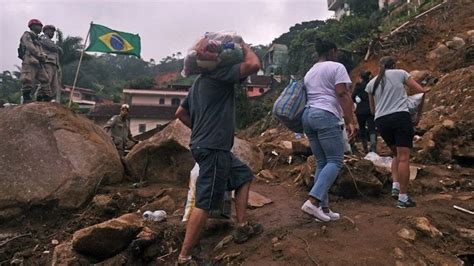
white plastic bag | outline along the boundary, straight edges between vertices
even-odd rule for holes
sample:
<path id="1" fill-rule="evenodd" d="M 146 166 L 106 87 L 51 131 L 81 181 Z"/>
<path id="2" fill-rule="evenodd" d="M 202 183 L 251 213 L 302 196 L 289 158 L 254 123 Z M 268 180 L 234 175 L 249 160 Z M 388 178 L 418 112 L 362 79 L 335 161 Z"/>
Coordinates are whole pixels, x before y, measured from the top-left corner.
<path id="1" fill-rule="evenodd" d="M 183 214 L 182 222 L 186 222 L 190 217 L 191 213 L 195 206 L 196 196 L 196 185 L 197 179 L 199 175 L 199 166 L 196 162 L 193 168 L 190 173 L 189 188 L 187 197 L 187 201 L 185 207 L 184 216 Z M 227 218 L 227 219 L 231 218 L 232 195 L 230 191 L 225 191 L 224 201 L 221 209 L 217 210 L 212 210 L 208 213 L 210 218 Z"/>

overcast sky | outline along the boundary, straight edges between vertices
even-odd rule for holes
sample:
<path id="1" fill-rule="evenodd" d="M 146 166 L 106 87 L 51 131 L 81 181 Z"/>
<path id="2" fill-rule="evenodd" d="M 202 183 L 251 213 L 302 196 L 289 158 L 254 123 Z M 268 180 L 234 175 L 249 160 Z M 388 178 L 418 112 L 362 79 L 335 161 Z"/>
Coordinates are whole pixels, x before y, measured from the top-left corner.
<path id="1" fill-rule="evenodd" d="M 158 62 L 162 58 L 179 51 L 184 54 L 192 43 L 206 31 L 232 30 L 242 35 L 246 43 L 259 44 L 267 44 L 297 23 L 318 19 L 326 19 L 333 15 L 327 9 L 327 0 L 126 0 L 0 0 L 0 71 L 15 69 L 14 65 L 21 65 L 21 61 L 17 57 L 17 50 L 22 33 L 27 29 L 27 22 L 32 18 L 36 18 L 42 21 L 44 25 L 52 24 L 61 29 L 65 35 L 85 37 L 91 21 L 106 26 L 115 30 L 137 33 L 141 36 L 142 58 L 147 61 L 151 58 Z"/>

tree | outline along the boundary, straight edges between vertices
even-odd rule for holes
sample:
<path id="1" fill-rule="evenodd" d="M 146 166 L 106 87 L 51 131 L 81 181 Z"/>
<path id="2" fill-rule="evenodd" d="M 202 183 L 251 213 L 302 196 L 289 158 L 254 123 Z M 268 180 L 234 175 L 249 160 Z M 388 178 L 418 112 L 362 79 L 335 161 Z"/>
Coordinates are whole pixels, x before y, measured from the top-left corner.
<path id="1" fill-rule="evenodd" d="M 83 40 L 81 37 L 73 36 L 67 36 L 65 39 L 61 30 L 57 29 L 57 40 L 56 44 L 63 50 L 63 54 L 60 58 L 60 63 L 62 67 L 73 62 L 79 60 L 83 48 L 82 41 Z M 90 55 L 84 54 L 83 60 L 87 60 L 90 59 Z"/>
<path id="2" fill-rule="evenodd" d="M 20 91 L 21 87 L 20 78 L 21 73 L 18 71 L 3 71 L 0 75 L 0 101 L 4 102 L 15 103 L 20 103 Z"/>

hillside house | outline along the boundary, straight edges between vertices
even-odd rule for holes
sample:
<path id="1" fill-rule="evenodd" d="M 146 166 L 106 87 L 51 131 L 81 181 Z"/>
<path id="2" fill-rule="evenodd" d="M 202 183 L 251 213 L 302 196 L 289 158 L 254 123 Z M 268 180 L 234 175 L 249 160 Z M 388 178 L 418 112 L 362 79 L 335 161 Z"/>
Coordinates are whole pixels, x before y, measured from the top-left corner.
<path id="1" fill-rule="evenodd" d="M 264 56 L 263 60 L 263 64 L 264 74 L 268 76 L 272 74 L 279 75 L 285 74 L 288 62 L 288 47 L 283 44 L 273 44 L 267 51 Z"/>
<path id="2" fill-rule="evenodd" d="M 336 12 L 335 13 L 335 18 L 338 20 L 340 20 L 343 16 L 351 14 L 350 7 L 346 0 L 327 0 L 328 8 L 328 10 Z"/>

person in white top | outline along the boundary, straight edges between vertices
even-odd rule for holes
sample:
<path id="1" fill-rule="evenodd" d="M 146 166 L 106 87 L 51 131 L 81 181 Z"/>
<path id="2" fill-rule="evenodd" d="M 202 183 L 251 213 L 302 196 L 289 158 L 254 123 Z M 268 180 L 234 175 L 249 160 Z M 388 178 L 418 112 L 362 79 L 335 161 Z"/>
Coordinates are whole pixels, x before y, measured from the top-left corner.
<path id="1" fill-rule="evenodd" d="M 398 200 L 396 207 L 401 208 L 415 207 L 416 203 L 408 196 L 409 174 L 410 176 L 409 163 L 410 150 L 413 146 L 412 140 L 414 135 L 413 122 L 409 113 L 407 93 L 405 88 L 405 84 L 416 93 L 424 93 L 428 92 L 412 78 L 409 73 L 401 69 L 396 69 L 396 62 L 393 57 L 387 56 L 381 58 L 379 62 L 380 70 L 378 76 L 370 81 L 366 87 L 366 91 L 369 95 L 369 100 L 371 112 L 375 115 L 375 123 L 379 131 L 381 136 L 393 153 L 393 158 L 391 167 L 393 183 L 392 184 L 392 197 Z"/>
<path id="2" fill-rule="evenodd" d="M 340 214 L 331 211 L 329 207 L 328 192 L 338 175 L 343 163 L 344 150 L 343 129 L 339 121 L 344 120 L 349 139 L 353 138 L 356 131 L 353 122 L 351 95 L 348 88 L 351 81 L 346 69 L 342 64 L 335 62 L 337 55 L 337 47 L 334 43 L 319 39 L 316 44 L 319 60 L 307 73 L 304 79 L 307 95 L 307 106 L 303 114 L 302 119 L 305 133 L 310 142 L 312 151 L 317 161 L 317 167 L 315 175 L 315 182 L 309 194 L 308 199 L 300 209 L 322 221 L 339 220 Z"/>

